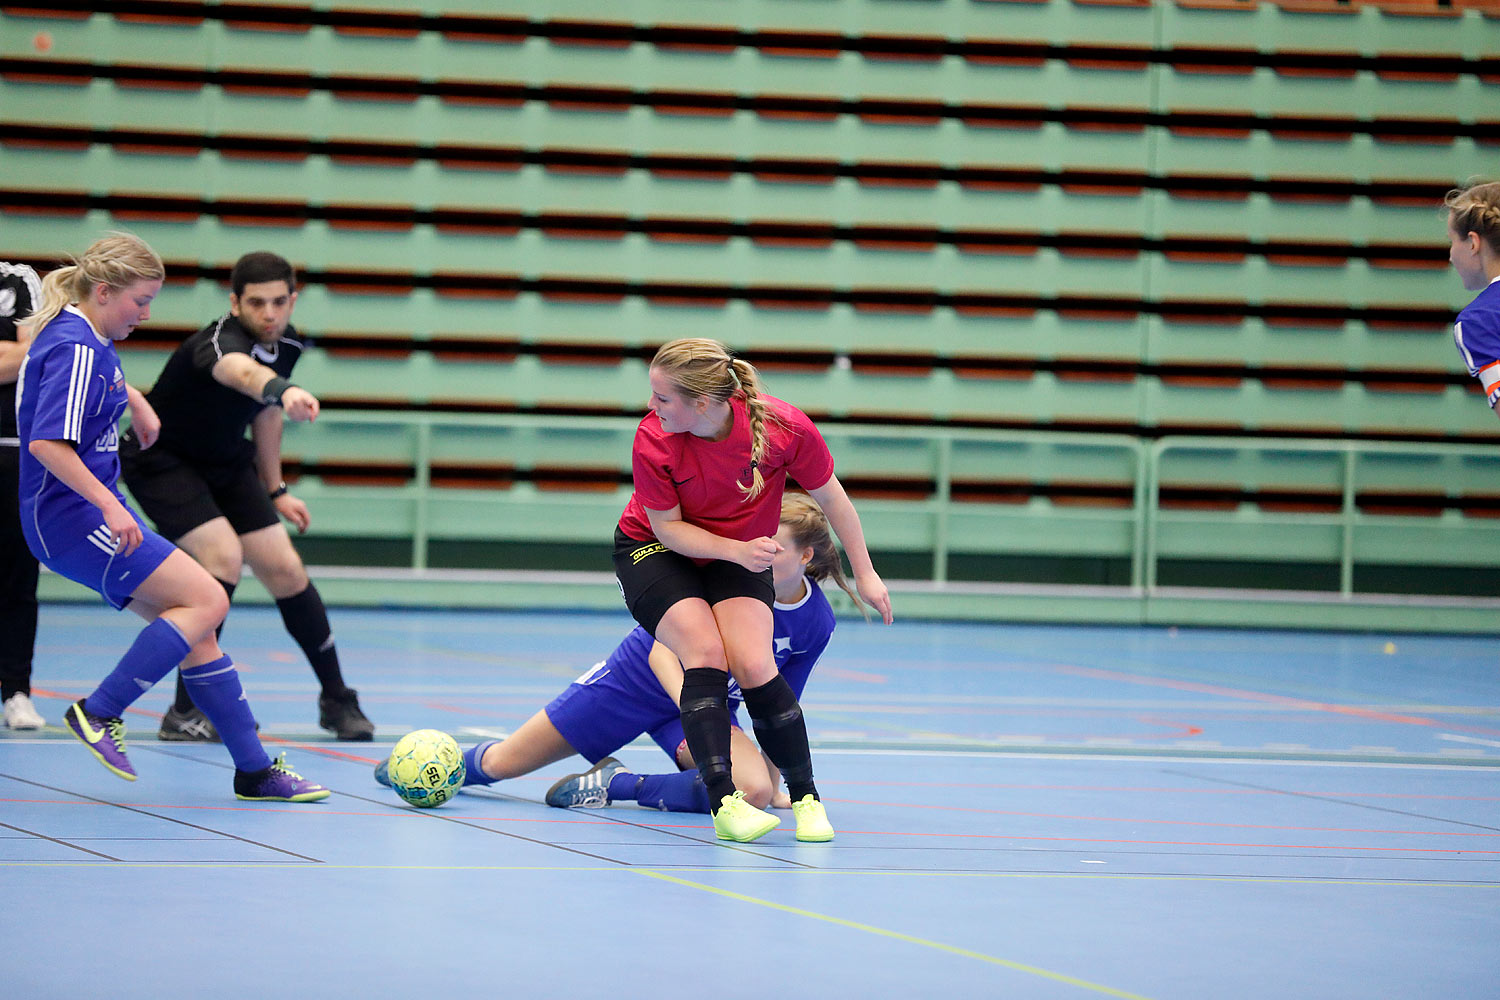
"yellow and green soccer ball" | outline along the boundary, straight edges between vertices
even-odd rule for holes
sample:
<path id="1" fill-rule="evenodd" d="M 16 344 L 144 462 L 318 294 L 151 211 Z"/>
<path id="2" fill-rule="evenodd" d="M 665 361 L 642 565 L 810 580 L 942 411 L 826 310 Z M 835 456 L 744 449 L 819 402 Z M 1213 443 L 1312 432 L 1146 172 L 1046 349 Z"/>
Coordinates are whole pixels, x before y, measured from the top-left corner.
<path id="1" fill-rule="evenodd" d="M 388 761 L 388 774 L 393 788 L 402 799 L 415 806 L 424 808 L 439 806 L 455 796 L 464 783 L 465 767 L 461 752 L 455 740 L 448 734 L 433 728 L 410 732 L 396 743 Z"/>

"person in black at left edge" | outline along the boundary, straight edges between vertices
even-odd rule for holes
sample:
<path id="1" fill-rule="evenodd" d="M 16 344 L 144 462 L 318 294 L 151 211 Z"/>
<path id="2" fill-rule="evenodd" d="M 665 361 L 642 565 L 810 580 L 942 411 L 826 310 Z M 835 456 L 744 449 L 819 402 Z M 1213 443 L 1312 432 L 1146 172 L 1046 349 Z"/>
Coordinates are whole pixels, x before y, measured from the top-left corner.
<path id="1" fill-rule="evenodd" d="M 40 278 L 28 265 L 0 262 L 0 697 L 5 727 L 15 730 L 37 730 L 46 724 L 32 702 L 30 683 L 38 618 L 37 588 L 40 568 L 26 543 L 21 527 L 19 505 L 19 439 L 17 429 L 15 383 L 28 347 L 29 331 L 18 328 L 18 321 L 30 314 L 41 300 Z"/>
<path id="2" fill-rule="evenodd" d="M 246 563 L 275 600 L 287 630 L 306 655 L 320 683 L 319 725 L 347 741 L 371 741 L 375 727 L 360 708 L 356 691 L 345 685 L 325 606 L 280 518 L 284 517 L 303 533 L 311 519 L 307 505 L 290 493 L 281 473 L 282 418 L 311 422 L 318 414 L 320 401 L 288 379 L 303 349 L 290 320 L 297 296 L 294 270 L 284 258 L 265 251 L 241 256 L 231 271 L 230 311 L 187 338 L 171 356 L 147 398 L 163 423 L 156 446 L 144 450 L 130 432 L 121 436 L 120 455 L 124 482 L 158 531 L 206 567 L 232 597 Z M 212 741 L 219 738 L 208 719 L 195 707 L 179 674 L 175 703 L 162 719 L 159 740 Z"/>

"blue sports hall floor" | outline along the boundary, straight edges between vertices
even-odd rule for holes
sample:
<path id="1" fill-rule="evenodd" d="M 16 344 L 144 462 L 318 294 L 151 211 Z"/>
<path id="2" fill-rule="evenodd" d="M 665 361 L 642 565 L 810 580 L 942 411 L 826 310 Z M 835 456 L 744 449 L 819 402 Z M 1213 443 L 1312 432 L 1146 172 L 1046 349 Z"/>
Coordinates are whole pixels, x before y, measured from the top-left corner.
<path id="1" fill-rule="evenodd" d="M 58 727 L 65 704 L 89 691 L 131 639 L 137 620 L 98 606 L 44 605 L 34 684 L 47 731 L 0 734 L 0 997 L 291 997 L 826 998 L 940 996 L 975 998 L 1488 998 L 1500 995 L 1500 653 L 1493 638 L 1350 634 L 843 621 L 804 698 L 820 788 L 838 835 L 829 845 L 797 845 L 789 814 L 782 827 L 751 846 L 715 843 L 707 818 L 621 806 L 584 812 L 548 809 L 541 795 L 573 762 L 459 798 L 436 810 L 413 810 L 371 780 L 371 766 L 406 730 L 441 727 L 465 744 L 510 731 L 609 650 L 629 626 L 624 615 L 333 610 L 344 670 L 378 729 L 375 744 L 336 743 L 316 728 L 315 681 L 270 608 L 235 608 L 225 634 L 269 743 L 336 794 L 320 804 L 237 803 L 222 746 L 159 743 L 154 735 L 170 684 L 147 693 L 127 716 L 139 782 L 117 780 Z M 619 756 L 641 772 L 667 765 L 655 747 L 637 742 Z"/>

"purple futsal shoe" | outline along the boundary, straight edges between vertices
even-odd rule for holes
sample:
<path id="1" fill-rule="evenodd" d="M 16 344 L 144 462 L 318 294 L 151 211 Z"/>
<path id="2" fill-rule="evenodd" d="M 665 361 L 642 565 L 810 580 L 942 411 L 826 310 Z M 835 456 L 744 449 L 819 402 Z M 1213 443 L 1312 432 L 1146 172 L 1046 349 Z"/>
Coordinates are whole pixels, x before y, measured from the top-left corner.
<path id="1" fill-rule="evenodd" d="M 325 799 L 331 794 L 329 790 L 300 776 L 284 764 L 285 753 L 276 758 L 268 768 L 253 772 L 236 770 L 234 784 L 236 798 L 241 800 L 264 801 L 309 802 Z"/>
<path id="2" fill-rule="evenodd" d="M 65 710 L 64 719 L 66 728 L 81 741 L 106 768 L 125 780 L 135 781 L 137 774 L 126 754 L 124 740 L 125 728 L 121 717 L 101 717 L 90 714 L 84 707 L 84 700 L 80 700 Z"/>

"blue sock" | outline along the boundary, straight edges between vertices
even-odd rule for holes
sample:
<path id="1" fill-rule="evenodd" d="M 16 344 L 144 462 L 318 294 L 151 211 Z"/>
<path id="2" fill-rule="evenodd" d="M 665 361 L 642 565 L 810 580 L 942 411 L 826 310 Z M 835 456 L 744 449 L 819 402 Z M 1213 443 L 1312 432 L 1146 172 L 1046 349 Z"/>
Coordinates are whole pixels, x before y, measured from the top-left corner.
<path id="1" fill-rule="evenodd" d="M 490 740 L 479 743 L 463 752 L 465 771 L 464 786 L 492 784 L 499 779 L 491 778 L 484 774 L 479 764 L 485 751 L 491 746 L 502 741 L 496 740 Z"/>
<path id="2" fill-rule="evenodd" d="M 708 793 L 697 770 L 691 769 L 670 774 L 652 775 L 639 775 L 626 771 L 618 773 L 611 779 L 608 792 L 611 801 L 637 801 L 641 806 L 666 811 L 700 813 L 710 813 Z"/>
<path id="3" fill-rule="evenodd" d="M 229 657 L 225 655 L 218 659 L 192 668 L 184 668 L 181 674 L 193 701 L 217 729 L 238 770 L 245 771 L 258 771 L 270 766 L 271 761 L 256 733 L 254 719 L 245 697 L 239 677 Z"/>
<path id="4" fill-rule="evenodd" d="M 109 718 L 121 716 L 124 710 L 153 685 L 168 674 L 189 653 L 190 645 L 175 626 L 165 618 L 157 618 L 144 627 L 114 669 L 85 701 L 85 709 L 92 715 Z"/>

